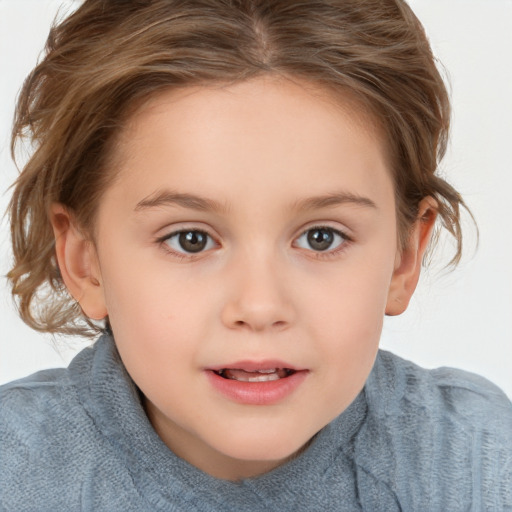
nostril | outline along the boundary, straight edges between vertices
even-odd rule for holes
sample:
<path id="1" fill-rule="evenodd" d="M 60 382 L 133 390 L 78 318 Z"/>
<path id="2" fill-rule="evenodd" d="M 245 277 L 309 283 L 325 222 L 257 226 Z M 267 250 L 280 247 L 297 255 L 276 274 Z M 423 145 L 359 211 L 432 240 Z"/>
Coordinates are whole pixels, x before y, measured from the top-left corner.
<path id="1" fill-rule="evenodd" d="M 286 327 L 287 323 L 286 321 L 276 321 L 272 323 L 271 322 L 271 327 L 277 329 L 281 329 Z M 241 320 L 239 320 L 234 322 L 234 326 L 239 327 L 244 327 L 252 325 L 248 322 Z"/>
<path id="2" fill-rule="evenodd" d="M 221 320 L 225 326 L 231 329 L 258 331 L 270 330 L 279 331 L 286 329 L 291 323 L 293 316 L 293 312 L 289 305 L 285 304 L 275 304 L 267 302 L 252 300 L 239 301 L 231 300 L 223 306 L 221 313 Z"/>

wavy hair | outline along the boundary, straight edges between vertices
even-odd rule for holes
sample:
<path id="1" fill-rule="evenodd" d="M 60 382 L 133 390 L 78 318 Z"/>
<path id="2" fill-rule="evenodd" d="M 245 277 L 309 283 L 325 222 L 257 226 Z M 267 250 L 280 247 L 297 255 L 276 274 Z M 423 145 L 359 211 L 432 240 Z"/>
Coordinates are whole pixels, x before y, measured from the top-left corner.
<path id="1" fill-rule="evenodd" d="M 50 205 L 57 201 L 70 208 L 80 225 L 90 229 L 102 194 L 116 174 L 108 165 L 116 135 L 138 103 L 165 89 L 194 85 L 234 83 L 264 74 L 278 74 L 303 80 L 342 94 L 349 91 L 383 128 L 388 146 L 396 193 L 398 233 L 401 245 L 406 243 L 409 229 L 416 219 L 420 199 L 430 195 L 438 201 L 438 220 L 456 239 L 456 251 L 452 263 L 459 261 L 462 244 L 460 209 L 465 204 L 456 190 L 435 173 L 446 149 L 450 118 L 449 97 L 421 24 L 404 1 L 396 0 L 85 0 L 73 14 L 51 28 L 43 58 L 27 78 L 19 95 L 12 135 L 12 154 L 22 139 L 29 139 L 33 152 L 15 184 L 9 208 L 14 264 L 8 275 L 22 320 L 37 330 L 56 333 L 95 335 L 101 327 L 90 322 L 67 292 L 61 278 L 55 256 L 54 238 L 49 218 Z"/>

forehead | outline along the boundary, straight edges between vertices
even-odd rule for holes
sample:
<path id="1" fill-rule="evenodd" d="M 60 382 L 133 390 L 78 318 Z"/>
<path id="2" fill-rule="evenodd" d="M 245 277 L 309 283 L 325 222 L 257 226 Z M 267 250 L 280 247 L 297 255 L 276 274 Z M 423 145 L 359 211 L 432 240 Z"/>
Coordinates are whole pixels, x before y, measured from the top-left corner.
<path id="1" fill-rule="evenodd" d="M 258 121 L 266 127 L 270 123 L 279 128 L 279 117 L 284 121 L 292 114 L 301 124 L 296 124 L 297 129 L 302 126 L 306 131 L 313 121 L 329 126 L 338 122 L 337 114 L 341 114 L 354 128 L 365 132 L 377 143 L 381 145 L 380 150 L 387 151 L 384 132 L 380 118 L 373 114 L 370 107 L 366 105 L 348 89 L 340 89 L 336 90 L 294 77 L 263 75 L 252 79 L 232 84 L 208 84 L 200 86 L 189 86 L 163 90 L 138 102 L 130 108 L 117 139 L 117 156 L 129 156 L 134 138 L 141 134 L 141 128 L 148 123 L 159 123 L 158 117 L 172 109 L 179 124 L 179 131 L 205 129 L 210 131 L 213 125 L 219 126 L 228 117 L 234 121 L 232 112 L 237 111 L 239 120 L 247 126 L 251 123 L 256 129 Z"/>
<path id="2" fill-rule="evenodd" d="M 129 118 L 117 141 L 114 157 L 121 181 L 127 188 L 130 182 L 138 192 L 147 191 L 172 183 L 173 188 L 182 185 L 203 190 L 205 196 L 211 191 L 220 196 L 226 191 L 228 182 L 232 191 L 249 187 L 270 194 L 269 183 L 276 189 L 286 188 L 291 192 L 303 193 L 305 189 L 322 195 L 333 181 L 349 169 L 349 185 L 366 193 L 378 187 L 381 180 L 371 176 L 382 170 L 389 176 L 385 145 L 377 121 L 350 94 L 340 95 L 307 83 L 272 77 L 261 77 L 250 81 L 229 85 L 185 88 L 163 92 L 145 102 Z"/>

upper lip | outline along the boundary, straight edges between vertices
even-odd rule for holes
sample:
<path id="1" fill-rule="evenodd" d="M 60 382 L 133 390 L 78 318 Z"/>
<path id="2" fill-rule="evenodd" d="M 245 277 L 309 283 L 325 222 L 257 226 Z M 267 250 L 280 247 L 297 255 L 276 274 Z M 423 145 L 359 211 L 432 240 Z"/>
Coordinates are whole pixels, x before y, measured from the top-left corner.
<path id="1" fill-rule="evenodd" d="M 245 360 L 232 363 L 206 367 L 206 370 L 215 371 L 219 371 L 229 369 L 233 369 L 244 370 L 250 372 L 261 370 L 276 369 L 282 368 L 297 371 L 304 370 L 286 362 L 278 360 L 266 360 L 258 361 Z"/>

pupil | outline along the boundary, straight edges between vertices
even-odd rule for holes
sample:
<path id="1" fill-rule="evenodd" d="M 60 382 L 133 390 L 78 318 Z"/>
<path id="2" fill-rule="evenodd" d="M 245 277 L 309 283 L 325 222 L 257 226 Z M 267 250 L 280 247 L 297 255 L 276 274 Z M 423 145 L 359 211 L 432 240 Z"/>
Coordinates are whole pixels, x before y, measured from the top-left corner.
<path id="1" fill-rule="evenodd" d="M 324 251 L 328 249 L 332 245 L 334 238 L 333 234 L 331 230 L 323 229 L 316 229 L 309 232 L 308 237 L 308 242 L 312 248 L 318 251 Z"/>
<path id="2" fill-rule="evenodd" d="M 185 251 L 194 253 L 203 250 L 207 242 L 207 238 L 204 233 L 196 231 L 191 231 L 189 232 L 184 232 L 180 233 L 179 237 L 179 241 L 180 245 Z"/>

